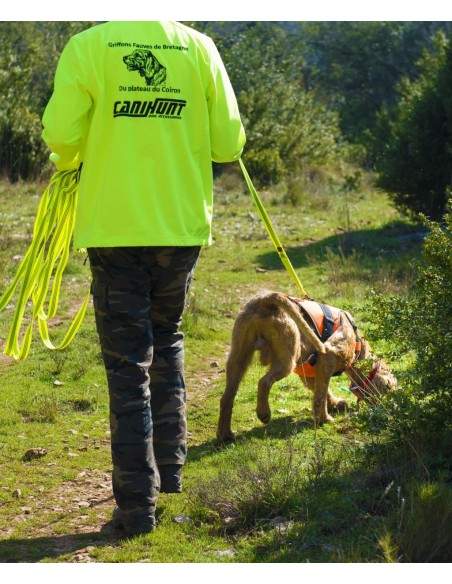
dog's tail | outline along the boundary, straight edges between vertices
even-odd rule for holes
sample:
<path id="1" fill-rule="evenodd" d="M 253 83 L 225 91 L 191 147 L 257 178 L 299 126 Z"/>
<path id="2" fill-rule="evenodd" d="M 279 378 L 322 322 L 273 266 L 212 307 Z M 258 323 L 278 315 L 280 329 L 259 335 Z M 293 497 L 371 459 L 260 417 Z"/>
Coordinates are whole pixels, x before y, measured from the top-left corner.
<path id="1" fill-rule="evenodd" d="M 326 352 L 324 345 L 307 323 L 300 311 L 290 299 L 283 294 L 276 292 L 272 292 L 262 299 L 262 300 L 266 301 L 267 306 L 275 305 L 282 308 L 287 313 L 288 313 L 295 322 L 299 330 L 311 344 L 315 351 L 322 353 Z"/>
<path id="2" fill-rule="evenodd" d="M 258 348 L 258 339 L 253 320 L 245 315 L 239 315 L 234 325 L 230 350 L 226 366 L 226 380 L 229 391 L 235 394 L 240 383 L 245 373 L 248 368 L 255 350 Z"/>

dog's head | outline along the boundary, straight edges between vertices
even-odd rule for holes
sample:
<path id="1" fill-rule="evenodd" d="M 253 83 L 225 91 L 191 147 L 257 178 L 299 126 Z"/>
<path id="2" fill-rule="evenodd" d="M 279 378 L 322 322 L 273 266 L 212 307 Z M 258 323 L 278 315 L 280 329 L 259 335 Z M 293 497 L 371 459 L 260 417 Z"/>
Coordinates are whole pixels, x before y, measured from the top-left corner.
<path id="1" fill-rule="evenodd" d="M 159 62 L 150 50 L 136 50 L 129 55 L 123 56 L 123 61 L 129 71 L 138 71 L 141 77 L 145 77 L 147 85 L 150 85 L 162 82 L 166 76 L 165 73 L 166 69 Z"/>
<path id="2" fill-rule="evenodd" d="M 397 388 L 397 380 L 390 370 L 387 364 L 381 359 L 375 359 L 372 355 L 357 362 L 350 368 L 349 377 L 351 378 L 350 391 L 357 397 L 358 401 L 364 400 L 365 402 L 376 404 L 381 396 Z"/>

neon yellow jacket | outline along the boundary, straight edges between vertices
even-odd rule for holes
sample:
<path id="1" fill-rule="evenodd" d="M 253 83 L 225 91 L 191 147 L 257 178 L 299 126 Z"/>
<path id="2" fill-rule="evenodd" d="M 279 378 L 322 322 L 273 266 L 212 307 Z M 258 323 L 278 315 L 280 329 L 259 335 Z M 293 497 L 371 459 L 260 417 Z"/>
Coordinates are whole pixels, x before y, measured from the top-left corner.
<path id="1" fill-rule="evenodd" d="M 213 203 L 212 161 L 229 162 L 239 158 L 245 144 L 245 135 L 233 90 L 218 51 L 210 38 L 178 22 L 110 22 L 94 26 L 72 37 L 62 52 L 56 71 L 53 94 L 44 112 L 42 137 L 52 151 L 51 158 L 59 170 L 77 168 L 83 161 L 74 233 L 74 248 L 125 246 L 185 246 L 210 244 Z"/>

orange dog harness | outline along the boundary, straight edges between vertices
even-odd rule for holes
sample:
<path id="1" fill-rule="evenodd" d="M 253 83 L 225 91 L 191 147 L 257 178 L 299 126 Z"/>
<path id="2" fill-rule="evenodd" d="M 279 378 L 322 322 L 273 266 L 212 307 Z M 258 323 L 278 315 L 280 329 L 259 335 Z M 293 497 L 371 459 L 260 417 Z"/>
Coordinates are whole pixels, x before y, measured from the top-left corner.
<path id="1" fill-rule="evenodd" d="M 312 300 L 302 300 L 288 296 L 299 308 L 302 314 L 309 325 L 323 343 L 336 331 L 342 326 L 341 315 L 345 315 L 352 325 L 355 331 L 356 338 L 355 351 L 355 360 L 361 351 L 361 341 L 357 333 L 356 325 L 347 313 L 334 307 L 316 302 Z M 316 374 L 315 366 L 317 358 L 317 353 L 313 353 L 306 362 L 296 366 L 294 372 L 302 378 L 314 378 Z M 334 374 L 339 375 L 343 371 L 339 371 Z"/>

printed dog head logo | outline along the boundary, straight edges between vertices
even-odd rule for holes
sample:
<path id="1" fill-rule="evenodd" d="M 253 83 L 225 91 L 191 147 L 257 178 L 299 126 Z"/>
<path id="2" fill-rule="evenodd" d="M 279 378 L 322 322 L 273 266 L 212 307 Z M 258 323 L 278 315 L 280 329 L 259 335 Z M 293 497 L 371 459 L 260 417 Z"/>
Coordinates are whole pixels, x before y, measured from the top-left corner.
<path id="1" fill-rule="evenodd" d="M 150 50 L 136 50 L 129 55 L 123 56 L 123 61 L 129 71 L 138 71 L 141 77 L 144 77 L 148 86 L 157 86 L 162 84 L 166 79 L 166 69 L 156 58 Z"/>

